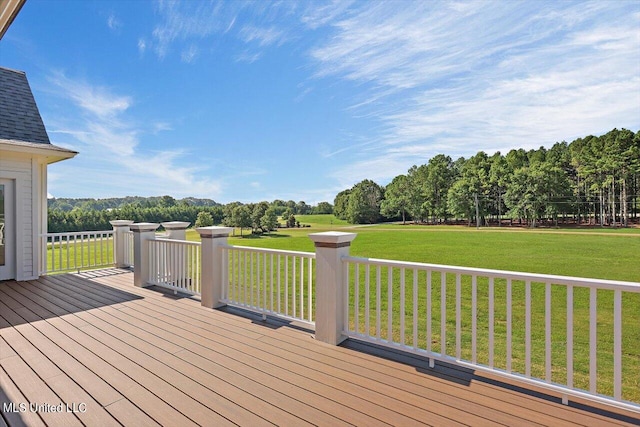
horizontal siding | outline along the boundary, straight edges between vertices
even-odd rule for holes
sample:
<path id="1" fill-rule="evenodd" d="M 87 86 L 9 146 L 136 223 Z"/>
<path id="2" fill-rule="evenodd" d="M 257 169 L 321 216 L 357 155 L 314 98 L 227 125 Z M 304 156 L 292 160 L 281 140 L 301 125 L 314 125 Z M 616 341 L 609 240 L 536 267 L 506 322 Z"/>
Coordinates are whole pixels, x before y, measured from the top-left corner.
<path id="1" fill-rule="evenodd" d="M 30 176 L 31 166 L 31 162 L 30 158 L 19 158 L 11 157 L 2 152 L 2 158 L 0 158 L 0 172 L 15 172 L 22 173 L 27 172 Z"/>

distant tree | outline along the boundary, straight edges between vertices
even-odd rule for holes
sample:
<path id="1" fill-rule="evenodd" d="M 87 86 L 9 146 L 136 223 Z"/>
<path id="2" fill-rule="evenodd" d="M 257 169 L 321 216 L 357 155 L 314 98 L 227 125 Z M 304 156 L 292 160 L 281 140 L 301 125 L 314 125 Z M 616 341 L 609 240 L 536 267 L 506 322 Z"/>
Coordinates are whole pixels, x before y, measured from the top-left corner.
<path id="1" fill-rule="evenodd" d="M 292 228 L 295 227 L 297 222 L 295 217 L 294 214 L 290 214 L 288 218 L 287 219 L 286 224 L 288 228 Z"/>
<path id="2" fill-rule="evenodd" d="M 490 201 L 490 169 L 491 163 L 489 158 L 485 152 L 481 151 L 459 165 L 460 173 L 456 181 L 457 187 L 454 183 L 455 191 L 448 193 L 448 197 L 452 195 L 457 199 L 452 203 L 448 205 L 452 213 L 458 215 L 470 205 L 474 207 L 473 213 L 477 224 L 480 225 L 485 216 L 489 211 Z"/>
<path id="3" fill-rule="evenodd" d="M 73 206 L 67 202 L 61 202 L 57 204 L 57 209 L 67 212 L 72 210 L 73 208 Z"/>
<path id="4" fill-rule="evenodd" d="M 241 205 L 234 208 L 232 218 L 233 226 L 240 228 L 241 236 L 243 235 L 243 228 L 252 228 L 251 211 L 247 205 Z"/>
<path id="5" fill-rule="evenodd" d="M 281 217 L 283 222 L 284 220 L 285 224 L 288 224 L 289 217 L 292 215 L 294 215 L 294 212 L 288 208 L 286 208 L 286 210 L 282 213 Z"/>
<path id="6" fill-rule="evenodd" d="M 229 227 L 235 227 L 234 211 L 237 207 L 242 206 L 242 203 L 235 201 L 237 202 L 232 202 L 224 205 L 223 210 L 223 214 L 222 225 Z"/>
<path id="7" fill-rule="evenodd" d="M 501 220 L 504 209 L 504 195 L 510 182 L 513 172 L 505 158 L 498 152 L 491 157 L 491 164 L 489 174 L 490 191 L 493 201 L 493 207 L 496 212 L 499 226 L 501 225 Z"/>
<path id="8" fill-rule="evenodd" d="M 447 200 L 449 190 L 457 178 L 457 174 L 451 158 L 445 155 L 439 154 L 429 160 L 427 167 L 427 176 L 423 186 L 423 193 L 425 197 L 426 205 L 428 211 L 432 218 L 433 223 L 437 219 L 441 219 L 446 222 L 448 217 Z"/>
<path id="9" fill-rule="evenodd" d="M 529 164 L 527 153 L 524 149 L 514 149 L 509 151 L 505 157 L 505 159 L 509 165 L 512 170 L 516 170 L 523 167 L 530 165 Z"/>
<path id="10" fill-rule="evenodd" d="M 286 204 L 283 200 L 275 199 L 270 205 L 270 207 L 274 208 L 276 215 L 280 216 L 285 212 L 287 208 Z"/>
<path id="11" fill-rule="evenodd" d="M 265 230 L 262 226 L 262 219 L 266 213 L 269 208 L 269 202 L 264 201 L 254 205 L 251 215 L 251 225 L 253 231 L 257 231 L 264 232 Z"/>
<path id="12" fill-rule="evenodd" d="M 317 214 L 332 214 L 333 212 L 333 207 L 330 203 L 326 202 L 320 202 L 312 209 L 312 213 Z"/>
<path id="13" fill-rule="evenodd" d="M 398 175 L 385 188 L 385 197 L 380 206 L 380 210 L 382 214 L 389 218 L 393 218 L 401 215 L 403 223 L 404 225 L 406 222 L 406 213 L 410 206 L 411 196 L 409 181 L 406 175 Z"/>
<path id="14" fill-rule="evenodd" d="M 347 209 L 351 192 L 351 188 L 346 190 L 344 190 L 337 194 L 334 200 L 334 209 L 333 213 L 337 218 L 345 220 L 347 219 Z"/>
<path id="15" fill-rule="evenodd" d="M 208 212 L 204 211 L 200 211 L 197 216 L 197 218 L 195 222 L 195 227 L 202 227 L 213 226 L 214 224 L 213 218 L 211 214 Z"/>
<path id="16" fill-rule="evenodd" d="M 278 226 L 278 221 L 276 212 L 274 208 L 270 207 L 265 213 L 261 219 L 261 225 L 262 229 L 268 232 L 275 230 Z"/>
<path id="17" fill-rule="evenodd" d="M 372 224 L 378 222 L 380 218 L 380 206 L 384 196 L 384 189 L 373 181 L 369 180 L 363 180 L 352 188 L 347 209 L 347 220 L 352 223 L 360 224 L 365 223 Z"/>
<path id="18" fill-rule="evenodd" d="M 428 214 L 428 209 L 425 188 L 428 177 L 428 170 L 427 165 L 418 166 L 414 165 L 409 169 L 407 174 L 409 197 L 409 202 L 407 207 L 407 211 L 415 222 L 420 221 L 424 221 Z"/>
<path id="19" fill-rule="evenodd" d="M 527 152 L 527 156 L 529 164 L 530 165 L 534 163 L 542 163 L 546 161 L 547 153 L 547 151 L 545 147 L 541 146 L 540 148 L 536 150 L 532 149 Z"/>
<path id="20" fill-rule="evenodd" d="M 296 206 L 296 213 L 299 215 L 305 215 L 309 213 L 311 209 L 311 206 L 310 206 L 303 201 L 299 201 Z"/>
<path id="21" fill-rule="evenodd" d="M 471 221 L 475 213 L 475 208 L 473 192 L 466 180 L 458 179 L 449 190 L 447 201 L 448 209 L 454 216 L 459 217 L 467 218 L 469 227 L 471 225 Z"/>
<path id="22" fill-rule="evenodd" d="M 176 200 L 172 197 L 168 195 L 166 195 L 161 197 L 158 203 L 159 206 L 162 207 L 166 208 L 167 207 L 171 207 L 176 205 Z"/>
<path id="23" fill-rule="evenodd" d="M 564 175 L 561 169 L 546 162 L 540 162 L 536 161 L 528 167 L 524 167 L 515 171 L 511 184 L 505 195 L 506 203 L 510 210 L 512 217 L 525 217 L 530 224 L 532 228 L 536 227 L 536 222 L 543 214 L 548 213 L 552 202 L 563 190 L 566 185 Z"/>

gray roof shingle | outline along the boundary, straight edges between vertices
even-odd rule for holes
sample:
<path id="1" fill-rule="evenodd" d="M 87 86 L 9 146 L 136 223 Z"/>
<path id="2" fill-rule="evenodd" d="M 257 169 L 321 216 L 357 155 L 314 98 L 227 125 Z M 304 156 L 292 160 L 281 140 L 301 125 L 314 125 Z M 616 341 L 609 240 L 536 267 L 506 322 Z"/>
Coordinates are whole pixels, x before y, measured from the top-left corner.
<path id="1" fill-rule="evenodd" d="M 25 74 L 22 72 L 0 67 L 0 139 L 20 141 L 42 144 L 51 144 Z"/>

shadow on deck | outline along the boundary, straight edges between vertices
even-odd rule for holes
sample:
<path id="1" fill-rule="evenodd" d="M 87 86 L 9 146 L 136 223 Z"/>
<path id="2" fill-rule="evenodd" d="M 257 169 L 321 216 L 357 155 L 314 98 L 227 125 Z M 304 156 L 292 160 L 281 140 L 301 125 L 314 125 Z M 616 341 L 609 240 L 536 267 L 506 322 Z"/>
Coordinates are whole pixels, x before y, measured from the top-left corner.
<path id="1" fill-rule="evenodd" d="M 17 425 L 236 425 L 519 425 L 639 425 L 638 414 L 578 402 L 565 407 L 557 397 L 467 369 L 441 363 L 430 369 L 426 359 L 351 339 L 336 347 L 315 341 L 309 326 L 270 317 L 264 322 L 260 315 L 231 307 L 215 310 L 202 308 L 197 297 L 171 293 L 159 288 L 135 288 L 129 271 L 112 269 L 45 277 L 33 282 L 0 282 L 0 424 Z M 63 412 L 20 410 L 20 403 L 62 404 Z"/>

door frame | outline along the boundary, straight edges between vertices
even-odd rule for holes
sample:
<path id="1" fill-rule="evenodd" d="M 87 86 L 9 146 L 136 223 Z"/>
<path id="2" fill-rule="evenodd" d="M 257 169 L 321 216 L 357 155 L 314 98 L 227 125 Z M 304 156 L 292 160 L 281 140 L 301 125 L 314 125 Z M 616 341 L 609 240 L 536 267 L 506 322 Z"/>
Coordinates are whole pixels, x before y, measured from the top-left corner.
<path id="1" fill-rule="evenodd" d="M 5 253 L 4 252 L 5 264 L 0 266 L 0 280 L 8 280 L 16 278 L 17 265 L 16 234 L 16 179 L 0 178 L 0 185 L 4 185 L 4 195 L 5 225 L 3 232 L 3 236 Z"/>

